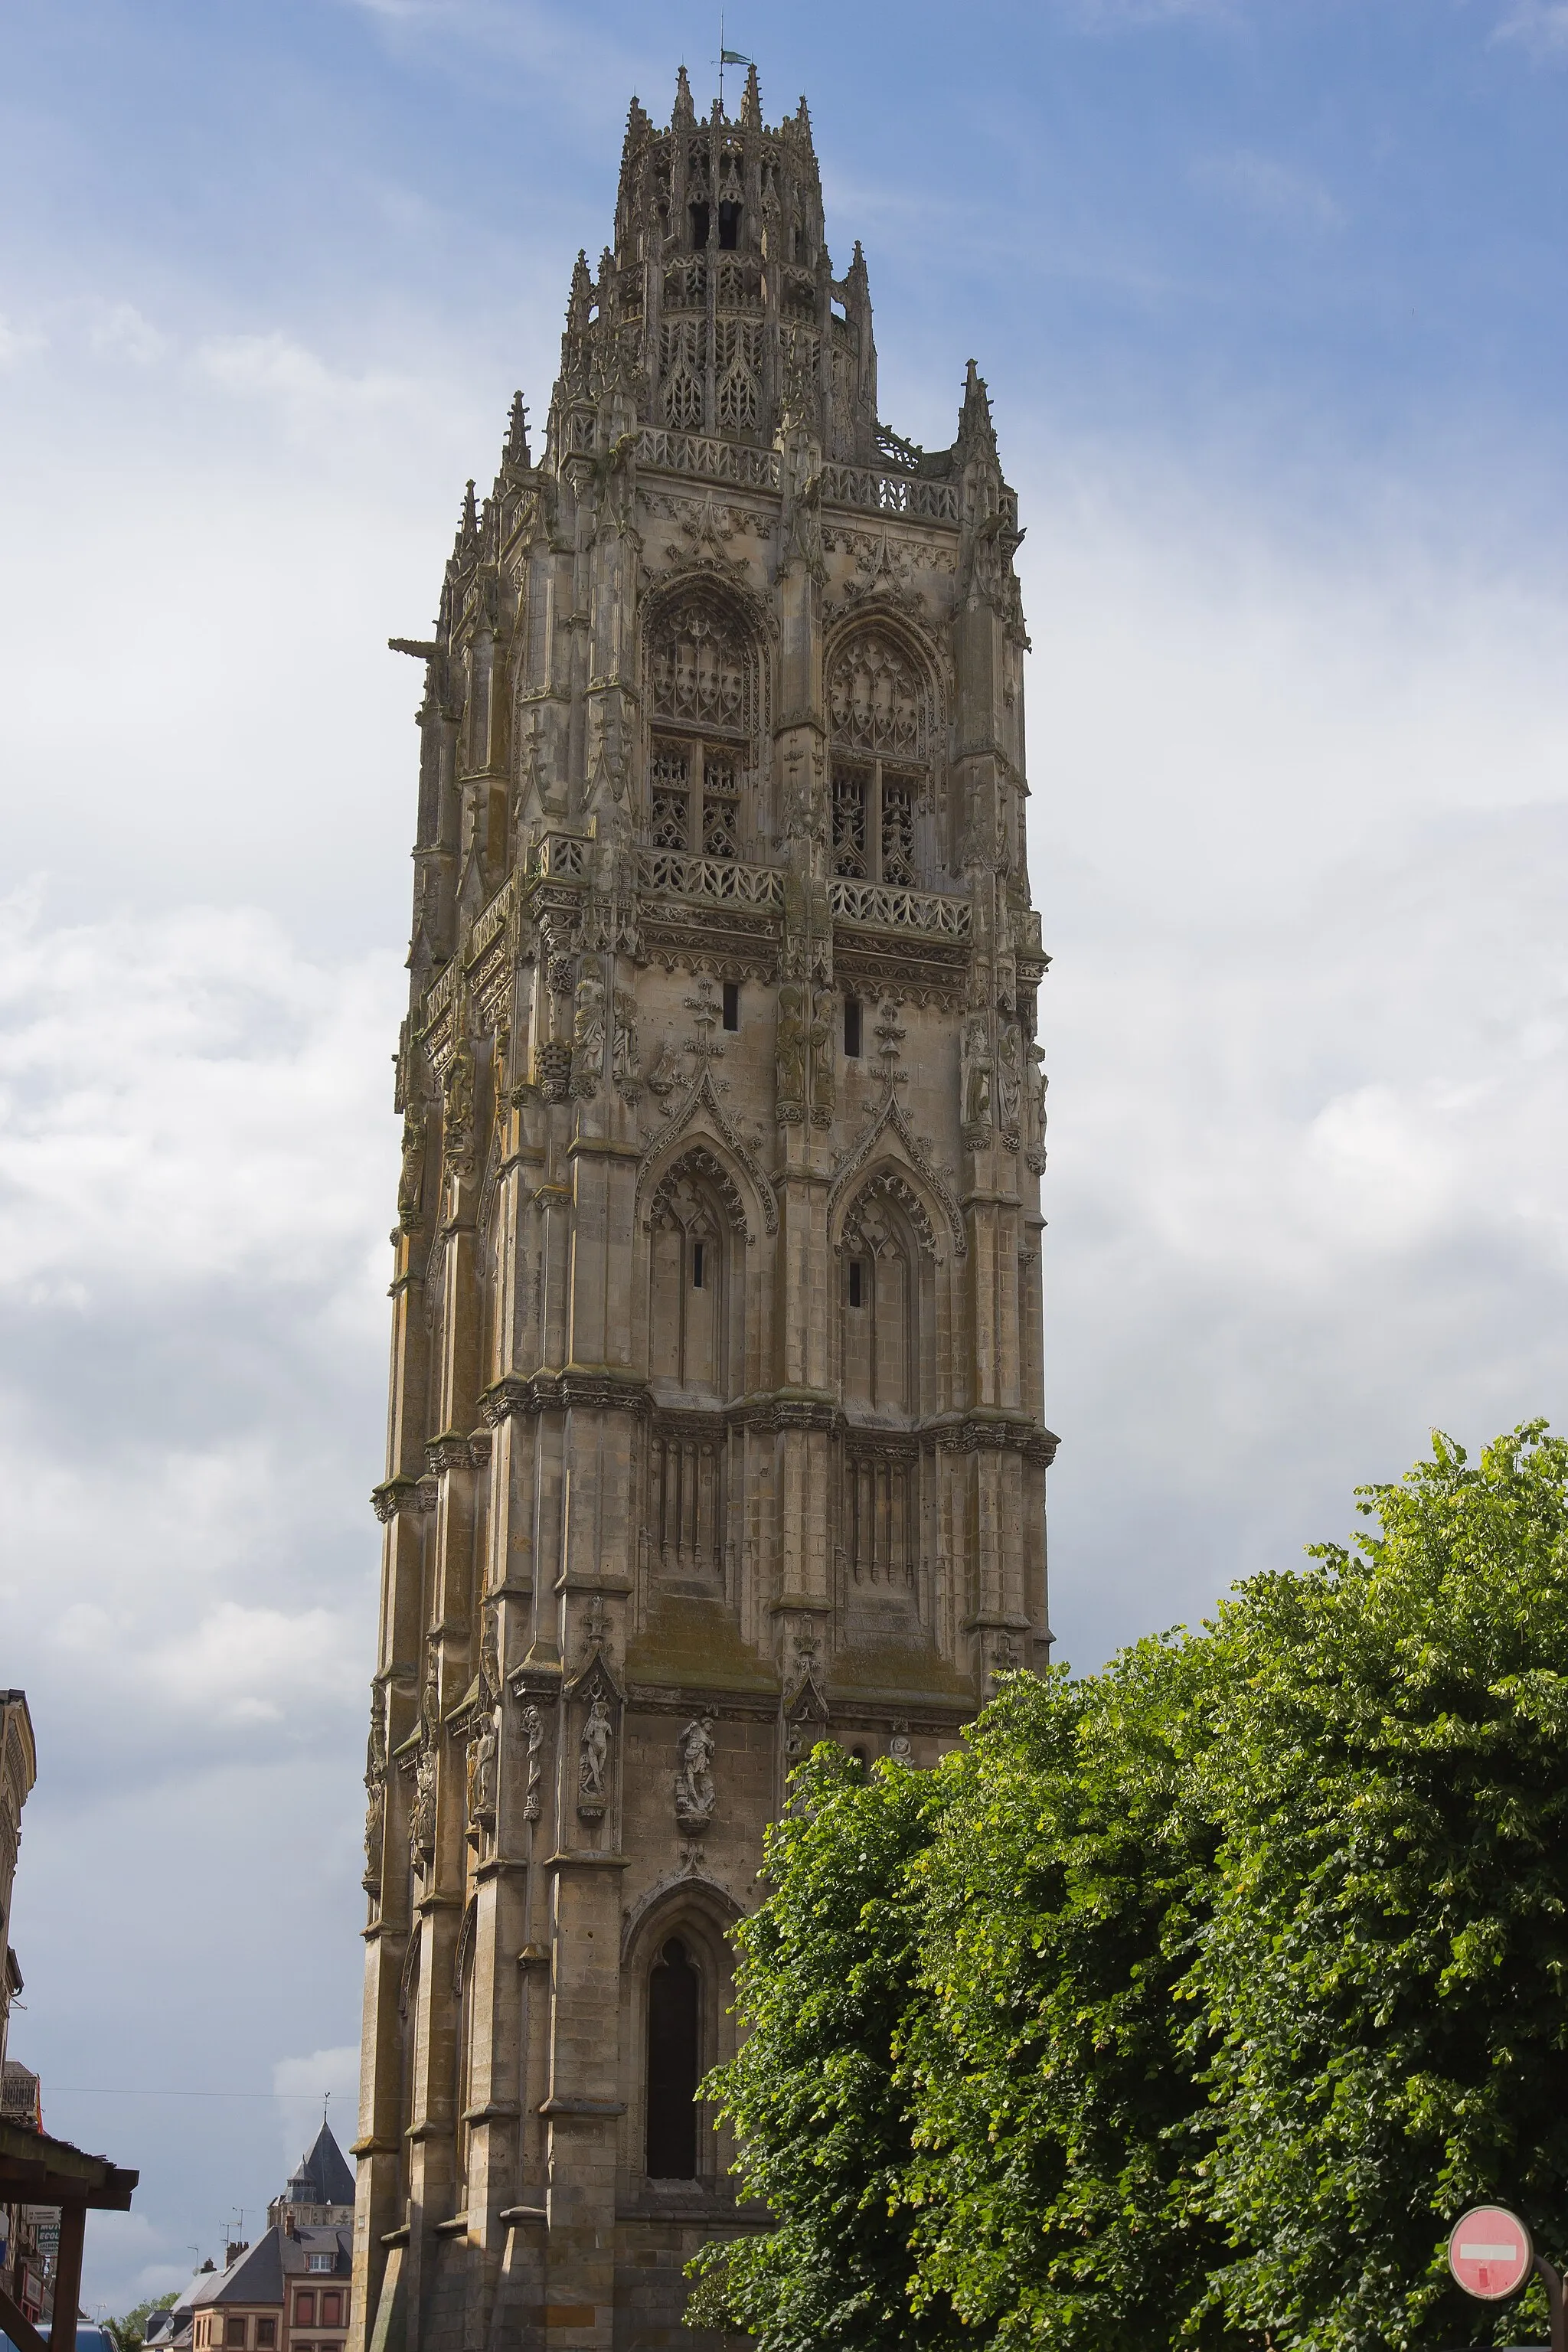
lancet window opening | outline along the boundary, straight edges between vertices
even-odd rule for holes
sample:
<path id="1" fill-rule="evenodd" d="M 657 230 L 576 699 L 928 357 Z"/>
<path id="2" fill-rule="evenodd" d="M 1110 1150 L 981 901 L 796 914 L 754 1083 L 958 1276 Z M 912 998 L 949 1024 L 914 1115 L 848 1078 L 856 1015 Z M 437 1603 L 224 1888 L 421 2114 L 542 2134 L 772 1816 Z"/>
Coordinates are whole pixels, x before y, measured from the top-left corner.
<path id="1" fill-rule="evenodd" d="M 648 823 L 652 846 L 731 861 L 744 856 L 747 793 L 754 768 L 759 698 L 759 664 L 754 635 L 744 618 L 715 598 L 702 593 L 657 614 L 645 641 L 645 669 L 650 716 Z"/>
<path id="2" fill-rule="evenodd" d="M 646 2166 L 651 2179 L 692 2179 L 698 2177 L 698 2112 L 696 2098 L 701 2063 L 701 1978 L 686 1941 L 675 1935 L 659 1947 L 648 1973 L 646 2096 Z"/>
<path id="3" fill-rule="evenodd" d="M 836 653 L 830 666 L 827 689 L 830 731 L 833 868 L 837 875 L 900 887 L 919 887 L 921 879 L 918 819 L 929 801 L 931 723 L 930 686 L 919 664 L 889 630 L 872 627 L 858 630 Z"/>

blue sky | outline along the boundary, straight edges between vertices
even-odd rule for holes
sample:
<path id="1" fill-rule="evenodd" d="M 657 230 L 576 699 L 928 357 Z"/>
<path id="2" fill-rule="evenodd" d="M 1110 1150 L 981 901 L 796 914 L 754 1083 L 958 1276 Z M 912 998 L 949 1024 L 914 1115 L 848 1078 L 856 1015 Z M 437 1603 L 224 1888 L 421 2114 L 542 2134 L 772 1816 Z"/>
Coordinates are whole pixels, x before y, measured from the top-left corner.
<path id="1" fill-rule="evenodd" d="M 27 1989 L 12 2050 L 42 2068 L 50 2125 L 143 2168 L 136 2211 L 89 2236 L 88 2294 L 117 2305 L 175 2281 L 239 2207 L 251 2223 L 311 2131 L 320 2088 L 350 2112 L 358 2004 L 358 1772 L 372 1650 L 394 1129 L 389 1078 L 406 929 L 416 680 L 384 643 L 428 621 L 465 478 L 489 479 L 513 386 L 544 408 L 573 254 L 605 239 L 627 99 L 666 114 L 679 62 L 711 94 L 716 15 L 472 0 L 32 0 L 0 16 L 0 771 L 10 868 L 0 907 L 0 1677 L 28 1687 L 41 1746 L 15 1916 Z M 758 58 L 770 120 L 809 95 L 837 264 L 863 239 L 876 306 L 885 421 L 922 441 L 950 437 L 966 359 L 982 365 L 1026 525 L 1032 867 L 1050 945 L 1049 1412 L 1064 1440 L 1053 1499 L 1054 1622 L 1080 1664 L 1349 1524 L 1352 1486 L 1399 1472 L 1436 1421 L 1472 1443 L 1533 1411 L 1564 1417 L 1568 1014 L 1568 7 L 1513 0 L 1060 0 L 1060 5 L 731 8 L 725 39 Z"/>

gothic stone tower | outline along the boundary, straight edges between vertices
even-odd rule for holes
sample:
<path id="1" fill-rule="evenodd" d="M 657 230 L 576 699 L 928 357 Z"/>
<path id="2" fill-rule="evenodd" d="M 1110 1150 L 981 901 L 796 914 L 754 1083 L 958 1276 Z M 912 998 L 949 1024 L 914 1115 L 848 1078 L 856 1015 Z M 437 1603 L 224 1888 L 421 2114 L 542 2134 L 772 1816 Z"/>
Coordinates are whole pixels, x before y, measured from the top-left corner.
<path id="1" fill-rule="evenodd" d="M 683 72 L 668 131 L 631 105 L 611 249 L 575 268 L 542 457 L 531 457 L 520 398 L 490 497 L 466 500 L 430 642 L 394 641 L 426 665 L 409 1010 L 397 1062 L 404 1138 L 395 1259 L 384 1595 L 368 1769 L 366 1977 L 353 2308 L 374 2352 L 679 2343 L 685 2260 L 706 2237 L 748 2226 L 693 2084 L 731 2044 L 730 1927 L 754 1898 L 763 1833 L 794 1759 L 819 1735 L 865 1753 L 935 1760 L 1004 1667 L 1043 1658 L 1047 1633 L 1038 1202 L 1045 1124 L 1034 1009 L 1046 962 L 1026 878 L 1019 533 L 982 384 L 971 367 L 952 447 L 926 453 L 880 425 L 866 264 L 833 274 L 807 111 L 764 128 L 753 73 L 736 119 L 696 116 Z"/>

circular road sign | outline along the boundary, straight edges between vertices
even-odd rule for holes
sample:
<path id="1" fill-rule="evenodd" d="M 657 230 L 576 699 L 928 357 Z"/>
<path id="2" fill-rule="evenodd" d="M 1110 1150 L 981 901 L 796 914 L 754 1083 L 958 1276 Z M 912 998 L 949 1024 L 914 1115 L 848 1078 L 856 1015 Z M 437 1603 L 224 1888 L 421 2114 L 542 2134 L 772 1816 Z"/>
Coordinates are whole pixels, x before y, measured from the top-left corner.
<path id="1" fill-rule="evenodd" d="M 1448 2245 L 1448 2265 L 1457 2283 L 1468 2294 L 1481 2300 L 1500 2301 L 1516 2294 L 1528 2277 L 1534 2259 L 1531 2236 L 1524 2223 L 1508 2210 L 1488 2204 L 1468 2210 L 1453 2228 Z"/>

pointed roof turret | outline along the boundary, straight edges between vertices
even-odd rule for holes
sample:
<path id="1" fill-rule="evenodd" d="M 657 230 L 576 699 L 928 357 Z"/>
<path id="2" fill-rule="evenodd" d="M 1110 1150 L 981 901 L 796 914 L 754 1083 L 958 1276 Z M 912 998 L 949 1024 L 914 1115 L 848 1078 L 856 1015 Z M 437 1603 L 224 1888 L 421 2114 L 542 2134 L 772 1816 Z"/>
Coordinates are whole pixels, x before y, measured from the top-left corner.
<path id="1" fill-rule="evenodd" d="M 315 2140 L 307 2155 L 303 2157 L 289 2184 L 289 2202 L 322 2205 L 353 2204 L 355 2190 L 353 2177 L 328 2124 L 323 2120 Z M 308 2196 L 295 2196 L 296 2184 L 307 2185 L 313 2193 Z"/>
<path id="2" fill-rule="evenodd" d="M 741 122 L 743 129 L 760 131 L 763 126 L 759 78 L 755 63 L 749 63 L 741 109 Z"/>
<path id="3" fill-rule="evenodd" d="M 977 373 L 975 363 L 972 358 L 967 364 L 965 386 L 955 446 L 965 456 L 982 450 L 994 460 L 997 455 L 995 436 L 985 381 Z"/>
<path id="4" fill-rule="evenodd" d="M 672 118 L 672 129 L 689 129 L 695 126 L 695 112 L 687 68 L 682 64 L 678 70 L 678 85 Z"/>
<path id="5" fill-rule="evenodd" d="M 593 294 L 593 283 L 586 261 L 585 251 L 580 248 L 574 267 L 567 312 L 567 331 L 582 331 L 588 324 Z"/>

